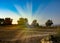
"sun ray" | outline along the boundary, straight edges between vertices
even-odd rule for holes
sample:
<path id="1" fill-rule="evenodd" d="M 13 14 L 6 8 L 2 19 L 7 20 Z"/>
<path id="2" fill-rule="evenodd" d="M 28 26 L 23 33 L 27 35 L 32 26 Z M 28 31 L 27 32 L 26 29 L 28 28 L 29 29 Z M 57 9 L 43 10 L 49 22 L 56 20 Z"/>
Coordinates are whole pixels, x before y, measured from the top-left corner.
<path id="1" fill-rule="evenodd" d="M 20 16 L 23 17 L 25 16 L 25 12 L 24 11 L 20 6 L 16 5 L 14 5 L 17 10 L 18 11 Z"/>
<path id="2" fill-rule="evenodd" d="M 26 3 L 26 5 L 24 6 L 24 9 L 19 6 L 19 5 L 15 5 L 15 7 L 21 16 L 21 17 L 23 17 L 23 18 L 28 18 L 30 24 L 32 20 L 32 3 Z M 24 10 L 25 9 L 25 10 Z"/>
<path id="3" fill-rule="evenodd" d="M 32 7 L 33 9 L 32 2 L 28 3 L 28 1 L 24 7 L 24 9 L 19 5 L 15 5 L 15 7 L 21 16 L 21 17 L 26 18 L 28 18 L 29 22 L 30 25 L 31 23 L 34 19 L 37 19 L 38 21 L 42 20 L 43 16 L 43 12 L 48 5 L 50 3 L 44 4 L 40 4 L 37 9 L 33 14 L 32 11 L 33 13 Z"/>

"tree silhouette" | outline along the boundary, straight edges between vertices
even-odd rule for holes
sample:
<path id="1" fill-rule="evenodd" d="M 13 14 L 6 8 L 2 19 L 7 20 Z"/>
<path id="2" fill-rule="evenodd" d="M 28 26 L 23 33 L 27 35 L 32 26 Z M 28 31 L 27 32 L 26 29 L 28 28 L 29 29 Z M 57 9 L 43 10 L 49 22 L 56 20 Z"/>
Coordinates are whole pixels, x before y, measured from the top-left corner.
<path id="1" fill-rule="evenodd" d="M 28 24 L 28 19 L 27 18 L 24 19 L 26 24 L 27 22 Z"/>
<path id="2" fill-rule="evenodd" d="M 4 23 L 4 19 L 2 18 L 0 18 L 0 25 L 3 25 Z"/>
<path id="3" fill-rule="evenodd" d="M 48 19 L 50 20 L 47 20 L 46 24 L 45 22 L 46 26 L 51 26 L 53 24 L 52 20 Z"/>
<path id="4" fill-rule="evenodd" d="M 12 23 L 12 19 L 10 18 L 5 18 L 4 23 L 6 25 L 11 25 Z"/>
<path id="5" fill-rule="evenodd" d="M 39 27 L 39 23 L 38 25 L 37 20 L 33 20 L 32 24 L 30 25 L 33 27 Z"/>
<path id="6" fill-rule="evenodd" d="M 11 25 L 12 23 L 12 19 L 10 18 L 4 18 L 6 19 L 0 18 L 0 25 Z"/>
<path id="7" fill-rule="evenodd" d="M 20 25 L 24 25 L 25 21 L 24 22 L 24 18 L 19 18 L 18 23 Z"/>
<path id="8" fill-rule="evenodd" d="M 22 26 L 27 27 L 28 25 L 28 19 L 26 18 L 19 18 L 18 23 L 21 27 Z"/>

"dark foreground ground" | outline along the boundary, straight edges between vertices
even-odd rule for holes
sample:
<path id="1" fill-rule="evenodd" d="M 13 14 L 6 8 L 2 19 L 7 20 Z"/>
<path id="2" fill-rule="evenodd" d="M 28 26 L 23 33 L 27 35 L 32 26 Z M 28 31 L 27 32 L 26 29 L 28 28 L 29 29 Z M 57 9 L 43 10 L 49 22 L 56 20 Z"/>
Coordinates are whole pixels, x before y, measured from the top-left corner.
<path id="1" fill-rule="evenodd" d="M 41 39 L 45 37 L 45 36 L 52 35 L 56 34 L 58 30 L 59 29 L 55 29 L 53 28 L 54 29 L 47 28 L 49 29 L 44 28 L 46 29 L 40 28 L 39 29 L 33 28 L 20 28 L 20 26 L 16 26 L 18 25 L 14 26 L 16 25 L 12 26 L 0 26 L 0 43 L 41 43 Z"/>

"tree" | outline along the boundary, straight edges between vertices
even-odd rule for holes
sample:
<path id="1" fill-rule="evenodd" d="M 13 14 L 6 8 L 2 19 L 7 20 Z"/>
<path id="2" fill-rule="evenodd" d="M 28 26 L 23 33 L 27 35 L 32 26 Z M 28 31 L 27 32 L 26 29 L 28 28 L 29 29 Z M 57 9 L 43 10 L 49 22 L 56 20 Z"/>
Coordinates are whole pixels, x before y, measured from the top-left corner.
<path id="1" fill-rule="evenodd" d="M 26 18 L 19 18 L 18 23 L 19 25 L 23 27 L 27 27 L 28 25 L 28 19 Z"/>
<path id="2" fill-rule="evenodd" d="M 46 24 L 45 22 L 46 26 L 51 26 L 53 24 L 52 20 L 48 19 L 50 20 L 47 20 Z"/>
<path id="3" fill-rule="evenodd" d="M 20 25 L 24 25 L 25 21 L 24 23 L 24 18 L 19 18 L 18 23 Z"/>
<path id="4" fill-rule="evenodd" d="M 4 19 L 2 18 L 0 18 L 0 25 L 3 25 L 4 23 Z"/>
<path id="5" fill-rule="evenodd" d="M 38 25 L 37 20 L 33 20 L 32 24 L 30 25 L 33 27 L 39 27 L 39 23 Z"/>
<path id="6" fill-rule="evenodd" d="M 12 19 L 10 18 L 4 18 L 6 19 L 0 18 L 0 25 L 11 25 L 12 23 Z"/>
<path id="7" fill-rule="evenodd" d="M 27 22 L 28 24 L 28 19 L 27 18 L 24 19 L 26 24 Z"/>
<path id="8" fill-rule="evenodd" d="M 4 23 L 6 25 L 11 25 L 12 23 L 12 19 L 10 18 L 5 18 Z"/>

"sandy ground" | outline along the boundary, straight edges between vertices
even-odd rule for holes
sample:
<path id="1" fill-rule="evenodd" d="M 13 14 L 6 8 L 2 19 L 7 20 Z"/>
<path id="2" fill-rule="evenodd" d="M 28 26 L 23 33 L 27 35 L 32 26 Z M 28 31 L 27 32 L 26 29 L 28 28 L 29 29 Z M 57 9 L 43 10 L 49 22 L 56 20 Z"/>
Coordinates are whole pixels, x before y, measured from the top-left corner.
<path id="1" fill-rule="evenodd" d="M 29 43 L 29 41 L 32 41 L 33 42 L 35 39 L 36 41 L 39 40 L 40 41 L 41 38 L 48 35 L 55 34 L 56 33 L 56 30 L 55 29 L 39 29 L 39 31 L 38 30 L 30 29 L 30 28 L 25 28 L 22 31 L 19 26 L 0 26 L 0 40 L 4 40 L 4 41 L 16 41 L 16 40 L 21 40 L 22 41 L 22 43 Z M 33 39 L 31 40 L 31 39 Z M 33 40 L 33 41 L 32 41 Z"/>

